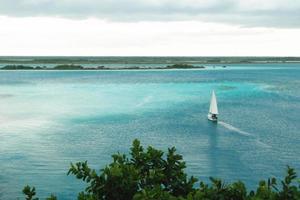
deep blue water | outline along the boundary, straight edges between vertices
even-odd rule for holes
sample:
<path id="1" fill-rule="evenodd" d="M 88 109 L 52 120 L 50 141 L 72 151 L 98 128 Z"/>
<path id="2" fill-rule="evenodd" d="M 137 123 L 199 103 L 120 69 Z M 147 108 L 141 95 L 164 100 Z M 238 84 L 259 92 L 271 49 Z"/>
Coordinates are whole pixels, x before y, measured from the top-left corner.
<path id="1" fill-rule="evenodd" d="M 222 178 L 227 181 L 244 180 L 250 188 L 255 187 L 260 179 L 272 176 L 283 177 L 286 164 L 300 170 L 300 64 L 286 64 L 250 65 L 230 65 L 226 69 L 190 70 L 113 71 L 0 71 L 0 199 L 15 199 L 22 196 L 21 192 L 24 185 L 28 184 L 36 187 L 40 197 L 45 197 L 54 192 L 60 199 L 73 199 L 84 188 L 84 184 L 72 177 L 66 175 L 70 162 L 74 162 L 88 160 L 92 167 L 100 169 L 111 161 L 110 155 L 118 151 L 127 152 L 133 139 L 138 138 L 145 145 L 165 149 L 175 145 L 187 163 L 187 173 L 207 181 L 209 176 Z M 219 106 L 220 120 L 218 124 L 210 123 L 206 118 L 212 89 L 216 90 Z"/>

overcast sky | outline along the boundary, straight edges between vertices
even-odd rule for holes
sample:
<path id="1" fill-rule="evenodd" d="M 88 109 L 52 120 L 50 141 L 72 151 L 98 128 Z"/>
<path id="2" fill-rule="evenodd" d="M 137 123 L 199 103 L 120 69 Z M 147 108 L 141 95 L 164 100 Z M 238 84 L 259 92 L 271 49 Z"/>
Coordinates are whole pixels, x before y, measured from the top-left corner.
<path id="1" fill-rule="evenodd" d="M 0 0 L 0 55 L 62 55 L 103 56 L 107 55 L 124 56 L 132 55 L 161 56 L 256 56 L 300 56 L 300 0 L 294 0 Z"/>

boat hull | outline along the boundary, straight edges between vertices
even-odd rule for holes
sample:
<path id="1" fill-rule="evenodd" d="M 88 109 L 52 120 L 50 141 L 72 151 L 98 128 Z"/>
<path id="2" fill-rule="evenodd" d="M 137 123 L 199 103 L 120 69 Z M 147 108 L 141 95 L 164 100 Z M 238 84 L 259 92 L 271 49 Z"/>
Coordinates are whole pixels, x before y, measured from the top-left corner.
<path id="1" fill-rule="evenodd" d="M 214 118 L 211 114 L 208 114 L 208 120 L 212 121 L 213 122 L 217 122 L 218 120 L 219 119 L 215 116 Z"/>

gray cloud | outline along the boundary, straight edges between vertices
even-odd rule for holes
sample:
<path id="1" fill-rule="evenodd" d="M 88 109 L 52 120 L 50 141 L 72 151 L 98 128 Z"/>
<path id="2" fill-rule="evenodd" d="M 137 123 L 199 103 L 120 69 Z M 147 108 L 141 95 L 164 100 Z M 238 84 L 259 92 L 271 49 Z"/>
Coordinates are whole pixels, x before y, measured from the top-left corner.
<path id="1" fill-rule="evenodd" d="M 107 20 L 118 21 L 172 21 L 191 20 L 209 22 L 217 22 L 235 24 L 242 26 L 292 28 L 300 28 L 300 0 L 0 0 L 0 15 L 19 17 L 50 16 L 80 19 L 94 17 Z"/>

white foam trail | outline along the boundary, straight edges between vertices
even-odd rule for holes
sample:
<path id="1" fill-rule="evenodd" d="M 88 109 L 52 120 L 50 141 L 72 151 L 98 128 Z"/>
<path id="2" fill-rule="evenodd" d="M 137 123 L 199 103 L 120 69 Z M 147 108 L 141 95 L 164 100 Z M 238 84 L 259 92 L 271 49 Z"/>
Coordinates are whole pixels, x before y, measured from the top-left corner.
<path id="1" fill-rule="evenodd" d="M 229 130 L 237 133 L 241 135 L 246 136 L 253 138 L 256 144 L 261 147 L 266 148 L 271 148 L 271 146 L 267 144 L 266 144 L 253 136 L 254 135 L 250 133 L 242 130 L 227 123 L 220 121 L 218 121 L 218 125 L 219 124 L 225 128 Z"/>
<path id="2" fill-rule="evenodd" d="M 260 146 L 264 148 L 271 148 L 271 146 L 263 142 L 258 139 L 256 139 L 256 143 Z"/>
<path id="3" fill-rule="evenodd" d="M 153 97 L 151 94 L 150 96 L 146 96 L 141 102 L 136 105 L 136 107 L 141 107 L 149 102 L 150 102 Z"/>
<path id="4" fill-rule="evenodd" d="M 248 132 L 242 130 L 229 124 L 222 121 L 218 121 L 218 124 L 222 125 L 223 127 L 229 130 L 240 134 L 246 136 L 252 136 L 252 134 Z"/>

